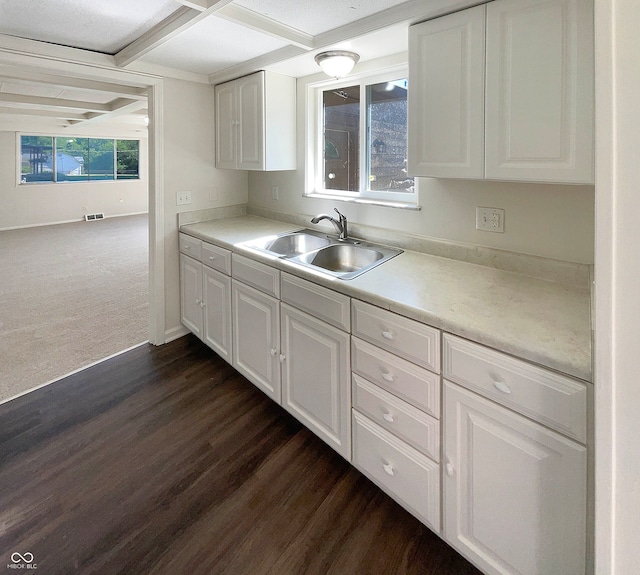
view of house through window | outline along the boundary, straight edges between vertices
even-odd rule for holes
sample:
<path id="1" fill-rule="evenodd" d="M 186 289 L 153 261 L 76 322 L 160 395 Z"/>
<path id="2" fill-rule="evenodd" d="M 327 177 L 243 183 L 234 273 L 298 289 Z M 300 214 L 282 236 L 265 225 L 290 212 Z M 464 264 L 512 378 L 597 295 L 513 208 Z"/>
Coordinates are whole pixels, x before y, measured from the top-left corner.
<path id="1" fill-rule="evenodd" d="M 139 179 L 139 140 L 120 140 L 96 138 L 59 137 L 43 136 L 31 136 L 21 135 L 21 154 L 20 179 L 21 183 L 54 182 L 66 182 L 133 179 Z"/>
<path id="2" fill-rule="evenodd" d="M 390 199 L 401 196 L 405 200 L 414 193 L 414 179 L 407 176 L 407 78 L 401 78 L 372 83 L 362 82 L 337 87 L 323 88 L 321 98 L 323 135 L 322 142 L 321 183 L 323 189 L 315 191 L 337 192 L 341 191 L 362 197 L 374 197 Z"/>

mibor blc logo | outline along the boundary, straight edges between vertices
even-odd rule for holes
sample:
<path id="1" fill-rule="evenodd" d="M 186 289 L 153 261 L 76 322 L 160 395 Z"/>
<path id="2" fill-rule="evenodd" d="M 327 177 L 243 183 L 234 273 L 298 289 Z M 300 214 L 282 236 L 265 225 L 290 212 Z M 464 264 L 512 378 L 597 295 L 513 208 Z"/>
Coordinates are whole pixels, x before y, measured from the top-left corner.
<path id="1" fill-rule="evenodd" d="M 7 563 L 7 569 L 14 569 L 18 570 L 22 569 L 31 570 L 37 569 L 37 563 L 34 562 L 34 555 L 29 552 L 23 553 L 15 552 L 10 556 L 11 563 Z"/>

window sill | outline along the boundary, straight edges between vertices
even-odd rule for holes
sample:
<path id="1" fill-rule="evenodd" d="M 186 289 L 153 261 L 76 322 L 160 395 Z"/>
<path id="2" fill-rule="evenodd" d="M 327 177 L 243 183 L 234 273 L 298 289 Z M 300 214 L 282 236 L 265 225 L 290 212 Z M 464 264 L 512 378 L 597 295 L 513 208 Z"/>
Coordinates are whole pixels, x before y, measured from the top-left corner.
<path id="1" fill-rule="evenodd" d="M 340 202 L 379 206 L 416 211 L 421 211 L 421 206 L 420 205 L 403 202 L 395 202 L 391 201 L 367 198 L 352 198 L 330 194 L 316 193 L 312 193 L 308 194 L 304 194 L 303 197 L 322 199 L 327 199 Z"/>

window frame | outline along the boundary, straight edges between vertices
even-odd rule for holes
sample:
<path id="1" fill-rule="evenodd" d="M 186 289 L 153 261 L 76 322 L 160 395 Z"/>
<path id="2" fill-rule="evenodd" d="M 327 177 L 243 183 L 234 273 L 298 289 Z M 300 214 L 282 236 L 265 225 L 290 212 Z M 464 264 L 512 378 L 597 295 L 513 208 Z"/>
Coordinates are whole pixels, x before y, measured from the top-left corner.
<path id="1" fill-rule="evenodd" d="M 40 185 L 79 184 L 111 183 L 116 182 L 122 183 L 128 181 L 142 181 L 140 166 L 141 139 L 132 137 L 119 137 L 121 138 L 79 135 L 21 132 L 16 132 L 16 186 Z M 87 179 L 77 180 L 57 180 L 57 155 L 58 151 L 57 142 L 58 138 L 73 138 L 91 140 L 104 140 L 113 142 L 113 147 L 114 151 L 113 158 L 113 178 L 105 179 L 92 179 L 87 174 Z M 52 139 L 52 179 L 44 181 L 22 181 L 23 176 L 22 171 L 22 137 L 44 137 Z M 118 177 L 117 160 L 118 162 L 118 154 L 117 143 L 120 141 L 138 141 L 138 168 L 136 177 Z"/>
<path id="2" fill-rule="evenodd" d="M 414 192 L 382 191 L 369 190 L 367 178 L 369 157 L 367 125 L 368 117 L 367 86 L 379 83 L 408 78 L 408 66 L 403 64 L 372 71 L 354 74 L 338 79 L 327 79 L 307 84 L 305 107 L 306 115 L 305 154 L 305 197 L 328 198 L 337 200 L 364 203 L 419 210 L 418 178 L 414 178 Z M 360 89 L 359 164 L 359 191 L 352 191 L 325 189 L 323 183 L 323 157 L 324 139 L 323 90 L 358 85 Z"/>

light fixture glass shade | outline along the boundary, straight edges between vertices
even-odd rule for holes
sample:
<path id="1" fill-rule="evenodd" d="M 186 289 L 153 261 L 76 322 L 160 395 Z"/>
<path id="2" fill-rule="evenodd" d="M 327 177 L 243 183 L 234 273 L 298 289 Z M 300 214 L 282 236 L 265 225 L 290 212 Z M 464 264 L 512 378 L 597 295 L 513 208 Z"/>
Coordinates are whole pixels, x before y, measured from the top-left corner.
<path id="1" fill-rule="evenodd" d="M 360 58 L 358 54 L 348 51 L 337 50 L 319 53 L 315 57 L 316 62 L 329 77 L 340 78 L 347 75 L 353 68 Z"/>

